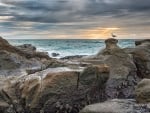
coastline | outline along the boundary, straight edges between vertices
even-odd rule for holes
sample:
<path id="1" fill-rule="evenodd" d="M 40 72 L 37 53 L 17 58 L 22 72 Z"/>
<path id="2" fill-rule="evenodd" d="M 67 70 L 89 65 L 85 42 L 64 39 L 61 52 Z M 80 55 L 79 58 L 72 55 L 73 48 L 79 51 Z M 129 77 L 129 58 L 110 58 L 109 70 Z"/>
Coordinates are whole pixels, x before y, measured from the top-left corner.
<path id="1" fill-rule="evenodd" d="M 107 113 L 113 111 L 113 113 L 124 113 L 131 112 L 149 113 L 150 107 L 149 108 L 150 90 L 149 86 L 150 66 L 150 40 L 136 41 L 135 43 L 135 47 L 127 48 L 122 48 L 118 46 L 118 40 L 114 39 L 109 39 L 105 40 L 105 48 L 101 50 L 97 50 L 97 54 L 89 56 L 82 56 L 68 57 L 65 59 L 57 59 L 49 57 L 46 52 L 38 52 L 36 48 L 32 45 L 28 45 L 26 44 L 18 46 L 14 46 L 10 45 L 7 41 L 0 37 L 0 62 L 1 60 L 0 69 L 0 74 L 1 76 L 0 83 L 2 87 L 0 89 L 0 112 L 5 113 L 9 110 L 20 113 L 26 111 L 32 113 L 60 113 L 64 112 L 71 113 L 98 113 Z M 146 103 L 147 107 L 140 107 L 145 105 Z M 87 106 L 91 104 L 95 105 Z"/>
<path id="2" fill-rule="evenodd" d="M 12 44 L 14 46 L 26 44 L 30 44 L 36 47 L 38 51 L 44 52 L 48 52 L 49 56 L 53 58 L 63 58 L 72 56 L 85 55 L 93 55 L 97 53 L 97 50 L 101 50 L 104 49 L 105 45 L 104 43 L 104 39 L 101 40 L 101 39 L 68 39 L 49 39 L 39 39 L 20 39 L 11 39 L 13 40 L 8 40 L 10 44 Z M 123 39 L 122 41 L 120 38 L 119 42 L 119 46 L 121 46 L 123 48 L 129 47 L 133 47 L 134 45 L 135 40 Z"/>

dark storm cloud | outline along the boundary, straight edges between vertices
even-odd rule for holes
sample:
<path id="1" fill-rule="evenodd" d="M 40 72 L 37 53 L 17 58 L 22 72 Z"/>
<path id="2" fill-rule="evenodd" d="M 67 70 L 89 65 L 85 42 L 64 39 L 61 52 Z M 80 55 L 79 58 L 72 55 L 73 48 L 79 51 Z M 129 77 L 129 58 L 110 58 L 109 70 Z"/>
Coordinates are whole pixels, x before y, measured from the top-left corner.
<path id="1" fill-rule="evenodd" d="M 139 26 L 144 28 L 146 26 L 150 25 L 150 20 L 149 22 L 150 14 L 150 0 L 0 0 L 0 26 L 10 29 L 10 28 L 14 28 L 20 30 L 20 26 L 21 27 L 29 28 L 29 30 L 55 30 L 60 29 L 65 30 L 62 32 L 72 32 L 71 30 L 83 29 L 102 26 L 101 27 L 113 26 L 124 27 L 128 28 L 132 26 L 138 27 Z M 34 22 L 28 26 L 24 26 L 24 24 L 18 24 L 18 22 L 22 23 L 27 22 Z M 5 17 L 8 16 L 8 18 Z"/>
<path id="2" fill-rule="evenodd" d="M 2 0 L 3 3 L 10 5 L 12 5 L 12 8 L 10 8 L 13 16 L 14 16 L 13 21 L 17 20 L 18 21 L 24 21 L 43 22 L 53 23 L 60 22 L 72 22 L 81 21 L 88 16 L 113 16 L 118 18 L 120 17 L 127 16 L 131 14 L 134 15 L 134 13 L 140 13 L 140 12 L 146 15 L 150 15 L 150 1 L 148 0 L 83 0 L 83 2 L 78 0 L 62 0 L 64 1 L 56 0 L 40 0 L 42 1 L 36 0 L 20 0 Z M 81 6 L 79 5 L 83 5 L 81 9 L 77 9 Z"/>

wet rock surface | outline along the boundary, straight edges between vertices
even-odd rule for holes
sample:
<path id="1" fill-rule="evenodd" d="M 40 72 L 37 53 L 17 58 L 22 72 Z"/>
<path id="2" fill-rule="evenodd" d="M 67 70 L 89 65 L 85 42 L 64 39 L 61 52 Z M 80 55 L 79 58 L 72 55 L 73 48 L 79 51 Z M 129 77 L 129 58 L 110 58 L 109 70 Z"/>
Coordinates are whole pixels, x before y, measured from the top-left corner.
<path id="1" fill-rule="evenodd" d="M 76 55 L 74 56 L 68 56 L 61 58 L 61 60 L 65 60 L 74 59 L 79 59 L 85 57 L 87 55 Z"/>
<path id="2" fill-rule="evenodd" d="M 51 55 L 54 57 L 56 57 L 60 55 L 59 53 L 52 53 Z"/>

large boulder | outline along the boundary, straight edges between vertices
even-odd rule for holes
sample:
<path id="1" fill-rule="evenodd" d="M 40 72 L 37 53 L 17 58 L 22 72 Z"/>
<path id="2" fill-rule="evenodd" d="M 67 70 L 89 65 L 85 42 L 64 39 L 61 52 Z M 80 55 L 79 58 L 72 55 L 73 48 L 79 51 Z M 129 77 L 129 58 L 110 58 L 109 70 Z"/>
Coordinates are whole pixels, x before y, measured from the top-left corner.
<path id="1" fill-rule="evenodd" d="M 137 41 L 135 44 L 137 45 L 132 53 L 133 55 L 134 61 L 136 65 L 137 69 L 137 73 L 139 77 L 144 78 L 150 78 L 150 40 L 149 39 L 145 40 Z"/>
<path id="2" fill-rule="evenodd" d="M 21 112 L 25 112 L 26 109 L 29 113 L 29 111 L 33 113 L 39 113 L 40 110 L 44 110 L 42 111 L 47 112 L 55 113 L 57 109 L 61 111 L 62 113 L 62 109 L 58 108 L 56 108 L 57 103 L 61 103 L 61 107 L 66 110 L 69 108 L 64 107 L 70 105 L 69 109 L 72 110 L 79 110 L 74 113 L 79 113 L 80 106 L 82 108 L 87 104 L 86 101 L 86 90 L 84 91 L 85 87 L 84 89 L 78 82 L 79 72 L 68 70 L 69 71 L 51 72 L 45 75 L 44 73 L 38 73 L 40 72 L 30 75 L 26 76 L 12 77 L 5 78 L 0 80 L 0 84 L 2 84 L 2 86 L 0 89 L 0 108 L 6 108 L 4 109 L 0 109 L 0 110 L 4 110 L 11 109 L 15 111 Z"/>
<path id="3" fill-rule="evenodd" d="M 106 65 L 94 65 L 92 66 L 88 66 L 90 67 L 85 68 L 83 72 L 82 71 L 79 78 L 79 82 L 85 87 L 86 91 L 87 99 L 89 104 L 92 103 L 101 102 L 99 101 L 104 101 L 106 100 L 105 89 L 106 87 L 106 83 L 109 78 L 109 67 Z"/>
<path id="4" fill-rule="evenodd" d="M 135 100 L 131 99 L 119 99 L 121 100 L 117 99 L 112 99 L 114 100 L 110 100 L 102 103 L 99 103 L 87 106 L 81 111 L 79 112 L 82 113 L 149 113 L 150 111 L 150 104 L 144 105 L 146 104 L 137 104 Z"/>
<path id="5" fill-rule="evenodd" d="M 141 103 L 146 103 L 150 102 L 150 79 L 144 79 L 138 83 L 136 90 L 136 100 Z"/>
<path id="6" fill-rule="evenodd" d="M 92 65 L 94 66 L 90 66 L 84 69 L 85 70 L 81 73 L 80 78 L 80 83 L 82 83 L 84 85 L 88 85 L 89 87 L 89 85 L 94 83 L 95 82 L 99 82 L 99 84 L 103 84 L 104 83 L 108 80 L 109 76 L 109 67 L 104 65 Z"/>
<path id="7" fill-rule="evenodd" d="M 106 48 L 98 53 L 98 54 L 91 58 L 86 59 L 83 61 L 88 62 L 89 62 L 93 65 L 99 65 L 104 64 L 108 66 L 109 66 L 110 73 L 109 71 L 109 77 L 105 84 L 105 95 L 107 99 L 120 98 L 133 98 L 135 95 L 135 87 L 140 79 L 139 78 L 137 75 L 137 69 L 135 63 L 134 65 L 133 57 L 131 56 L 118 46 L 117 43 L 118 41 L 115 39 L 108 39 L 104 42 L 106 43 Z M 88 77 L 88 74 L 87 75 Z M 93 75 L 94 77 L 94 74 Z"/>

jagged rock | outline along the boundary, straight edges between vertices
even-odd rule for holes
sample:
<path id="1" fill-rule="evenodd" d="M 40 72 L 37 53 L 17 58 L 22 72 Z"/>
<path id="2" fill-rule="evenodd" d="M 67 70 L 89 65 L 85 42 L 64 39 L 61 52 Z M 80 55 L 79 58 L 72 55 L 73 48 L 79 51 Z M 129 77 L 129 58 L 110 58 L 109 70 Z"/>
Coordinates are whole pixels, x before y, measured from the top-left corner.
<path id="1" fill-rule="evenodd" d="M 28 74 L 41 70 L 32 71 L 33 70 L 36 68 L 37 70 L 37 68 L 42 70 L 51 67 L 58 67 L 64 65 L 61 63 L 58 62 L 60 61 L 56 61 L 56 60 L 49 57 L 47 52 L 37 52 L 35 47 L 29 44 L 26 44 L 19 46 L 16 47 L 9 44 L 8 41 L 7 41 L 1 37 L 0 38 L 0 72 L 0 76 L 6 75 L 4 76 L 13 75 L 18 75 L 18 72 L 22 72 L 19 74 L 21 75 L 23 71 L 23 73 L 27 72 Z M 32 70 L 31 71 L 27 71 L 30 70 Z"/>
<path id="2" fill-rule="evenodd" d="M 150 102 L 150 79 L 144 79 L 138 83 L 136 90 L 136 100 L 140 103 L 146 103 Z"/>
<path id="3" fill-rule="evenodd" d="M 110 66 L 110 76 L 106 84 L 106 88 L 105 93 L 106 91 L 107 98 L 112 98 L 110 99 L 117 98 L 133 98 L 135 94 L 134 95 L 135 87 L 139 80 L 138 76 L 136 74 L 136 68 L 131 57 L 126 54 L 121 52 L 122 53 L 114 54 L 113 54 L 106 59 L 105 62 L 108 66 Z M 118 54 L 122 54 L 121 56 Z"/>
<path id="4" fill-rule="evenodd" d="M 51 55 L 54 57 L 56 57 L 60 55 L 59 53 L 52 53 Z"/>
<path id="5" fill-rule="evenodd" d="M 136 66 L 133 61 L 133 57 L 132 57 L 117 45 L 117 42 L 119 42 L 115 39 L 109 39 L 105 41 L 106 45 L 106 48 L 93 57 L 88 59 L 84 60 L 85 62 L 89 62 L 94 65 L 96 64 L 97 65 L 105 64 L 108 65 L 110 70 L 109 77 L 106 83 L 105 84 L 105 88 L 104 93 L 106 97 L 106 99 L 121 98 L 133 98 L 135 95 L 135 87 L 137 84 L 139 80 L 139 78 L 137 75 L 136 70 L 137 72 Z"/>
<path id="6" fill-rule="evenodd" d="M 137 104 L 135 100 L 131 99 L 119 99 L 121 100 L 117 99 L 112 99 L 114 100 L 110 100 L 102 103 L 99 103 L 87 106 L 81 111 L 79 112 L 82 113 L 149 113 L 150 111 L 150 104 L 144 105 L 146 104 Z"/>
<path id="7" fill-rule="evenodd" d="M 29 51 L 31 52 L 20 50 L 22 49 L 13 46 L 8 43 L 8 41 L 7 41 L 1 37 L 0 38 L 0 43 L 1 41 L 0 46 L 0 50 L 3 50 L 8 51 L 8 52 L 17 54 L 26 58 L 34 58 L 38 57 L 39 58 L 43 58 L 50 59 L 50 57 L 46 54 L 42 52 L 38 52 L 32 51 L 34 52 Z"/>
<path id="8" fill-rule="evenodd" d="M 139 40 L 135 41 L 135 45 L 137 46 L 142 44 L 145 43 L 150 43 L 150 39 L 146 39 L 144 40 Z"/>
<path id="9" fill-rule="evenodd" d="M 9 52 L 5 51 L 0 51 L 0 70 L 4 70 L 3 69 L 5 70 L 10 69 L 8 70 L 13 69 L 19 68 L 21 64 L 20 65 L 21 62 L 16 60 L 18 56 L 15 55 L 17 54 L 10 54 Z"/>
<path id="10" fill-rule="evenodd" d="M 36 47 L 32 46 L 34 45 L 28 44 L 22 44 L 24 45 L 15 46 L 22 51 L 29 52 L 29 53 L 34 52 L 36 51 Z"/>

